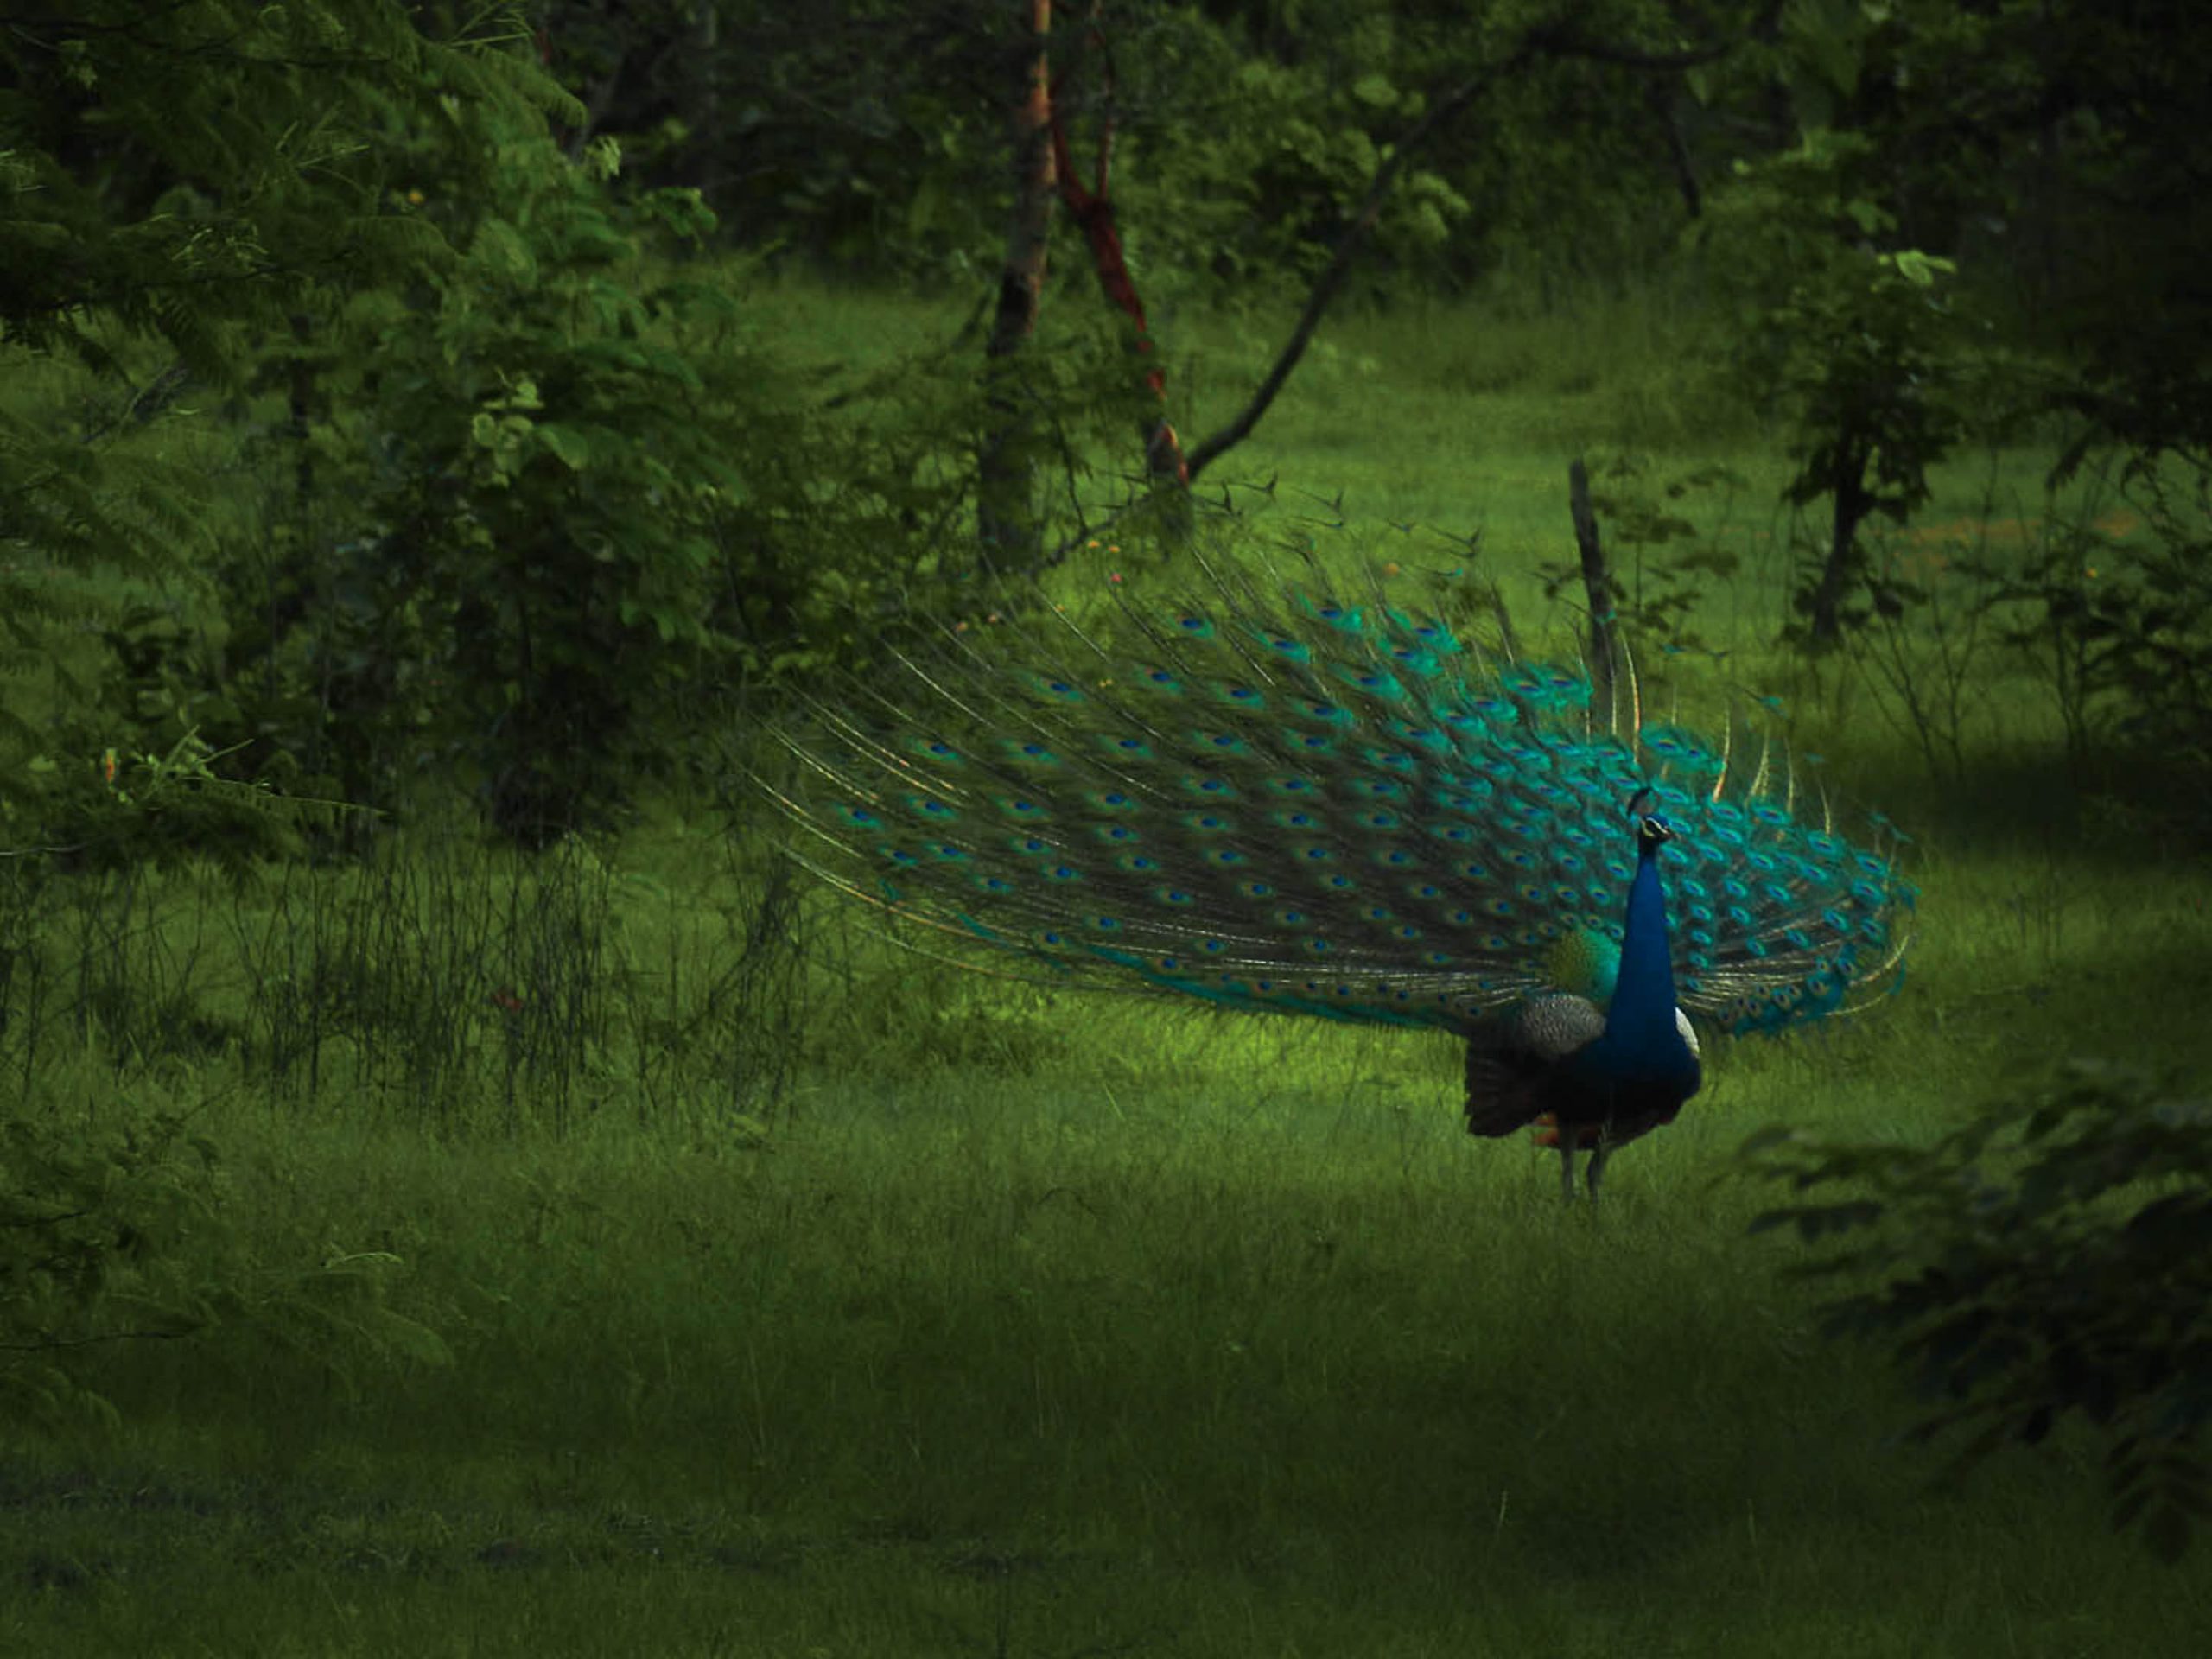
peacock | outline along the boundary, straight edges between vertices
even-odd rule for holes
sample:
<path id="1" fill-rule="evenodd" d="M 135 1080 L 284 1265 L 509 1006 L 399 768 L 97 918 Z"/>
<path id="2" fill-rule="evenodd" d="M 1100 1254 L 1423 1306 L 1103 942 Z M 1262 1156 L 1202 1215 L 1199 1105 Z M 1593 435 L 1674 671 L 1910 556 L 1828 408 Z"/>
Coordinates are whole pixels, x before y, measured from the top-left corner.
<path id="1" fill-rule="evenodd" d="M 803 833 L 791 854 L 836 888 L 1067 985 L 1116 986 L 1245 1009 L 1457 1032 L 1466 1039 L 1465 1119 L 1471 1135 L 1499 1138 L 1532 1125 L 1560 1153 L 1562 1193 L 1574 1202 L 1577 1153 L 1586 1150 L 1591 1203 L 1611 1150 L 1672 1121 L 1703 1078 L 1694 1014 L 1720 1031 L 1770 1033 L 1836 1014 L 1900 975 L 1916 890 L 1897 872 L 1893 828 L 1877 815 L 1866 847 L 1845 839 L 1766 744 L 1744 757 L 1678 723 L 1644 723 L 1633 690 L 1600 700 L 1586 671 L 1476 647 L 1445 623 L 1402 610 L 1376 572 L 1358 604 L 1275 580 L 1267 591 L 1201 559 L 1211 591 L 1154 613 L 1122 594 L 1120 645 L 1065 619 L 1060 649 L 985 650 L 968 631 L 813 709 L 809 732 L 781 731 L 798 782 L 762 785 Z"/>

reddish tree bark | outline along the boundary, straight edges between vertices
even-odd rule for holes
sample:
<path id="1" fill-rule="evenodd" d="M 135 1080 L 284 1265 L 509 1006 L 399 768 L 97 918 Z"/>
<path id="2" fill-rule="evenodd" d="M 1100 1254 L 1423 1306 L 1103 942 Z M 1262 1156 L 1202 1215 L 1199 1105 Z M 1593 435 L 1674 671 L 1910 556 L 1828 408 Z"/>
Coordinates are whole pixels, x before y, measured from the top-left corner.
<path id="1" fill-rule="evenodd" d="M 1096 6 L 1089 41 L 1104 66 L 1103 111 L 1096 150 L 1094 185 L 1087 188 L 1077 176 L 1071 156 L 1058 81 L 1052 88 L 1051 133 L 1060 200 L 1085 237 L 1100 283 L 1107 298 L 1131 319 L 1135 327 L 1133 350 L 1141 359 L 1152 358 L 1154 349 L 1146 315 L 1127 264 L 1109 191 L 1114 126 L 1112 63 L 1096 22 Z M 1188 486 L 1191 474 L 1173 426 L 1165 416 L 1164 371 L 1154 362 L 1144 371 L 1145 382 L 1162 411 L 1146 434 L 1146 463 L 1154 482 Z"/>

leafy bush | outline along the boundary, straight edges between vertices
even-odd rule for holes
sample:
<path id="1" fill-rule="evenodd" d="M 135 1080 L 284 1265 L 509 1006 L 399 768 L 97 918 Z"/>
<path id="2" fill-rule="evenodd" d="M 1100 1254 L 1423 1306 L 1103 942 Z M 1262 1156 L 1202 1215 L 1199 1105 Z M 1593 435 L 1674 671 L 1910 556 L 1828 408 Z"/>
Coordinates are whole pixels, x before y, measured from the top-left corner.
<path id="1" fill-rule="evenodd" d="M 2039 659 L 2056 691 L 2074 760 L 2085 762 L 2111 741 L 2146 762 L 2160 783 L 2162 810 L 2200 833 L 2212 823 L 2201 804 L 2204 784 L 2212 781 L 2212 456 L 2177 455 L 2163 469 L 2154 458 L 2136 456 L 2121 470 L 2133 505 L 2141 509 L 2145 534 L 2122 539 L 2080 518 L 2062 521 L 2025 566 L 2001 566 L 1982 558 L 1961 563 L 2019 615 L 2004 632 L 2006 642 Z"/>
<path id="2" fill-rule="evenodd" d="M 489 16 L 459 22 L 379 0 L 270 6 L 235 0 L 156 8 L 100 0 L 16 19 L 0 36 L 0 76 L 10 91 L 0 117 L 0 183 L 11 208 L 0 227 L 0 336 L 9 343 L 10 406 L 0 419 L 0 669 L 33 683 L 0 709 L 0 832 L 11 845 L 79 845 L 76 831 L 111 779 L 92 771 L 109 746 L 173 756 L 198 722 L 188 709 L 149 725 L 137 706 L 101 706 L 99 654 L 83 647 L 99 628 L 155 639 L 160 629 L 143 617 L 118 624 L 124 591 L 196 589 L 228 526 L 211 481 L 219 450 L 191 406 L 200 392 L 227 391 L 257 335 L 283 329 L 321 296 L 420 282 L 451 252 L 430 224 L 383 209 L 384 134 L 414 124 L 437 135 L 461 195 L 470 194 L 493 163 L 484 133 L 578 108 Z M 123 820 L 158 842 L 156 819 L 224 803 L 202 779 L 169 795 L 164 812 Z M 130 856 L 130 836 L 90 856 Z M 63 719 L 46 720 L 48 687 Z"/>
<path id="3" fill-rule="evenodd" d="M 188 1133 L 181 1118 L 163 1113 L 113 1128 L 66 1128 L 53 1120 L 17 1115 L 0 1121 L 0 1397 L 14 1414 L 49 1423 L 88 1420 L 113 1426 L 116 1408 L 85 1380 L 103 1348 L 116 1342 L 186 1340 L 222 1327 L 248 1328 L 316 1359 L 348 1386 L 359 1360 L 447 1363 L 449 1351 L 435 1331 L 388 1305 L 385 1284 L 399 1260 L 385 1253 L 327 1251 L 313 1265 L 273 1264 L 251 1248 L 230 1216 L 220 1157 L 210 1141 Z"/>
<path id="4" fill-rule="evenodd" d="M 750 389 L 768 378 L 735 339 L 735 302 L 702 284 L 654 278 L 643 257 L 648 237 L 696 240 L 713 222 L 693 193 L 658 192 L 622 207 L 543 137 L 516 137 L 505 147 L 499 195 L 480 205 L 460 262 L 425 304 L 389 296 L 356 308 L 346 321 L 359 356 L 359 418 L 341 415 L 332 436 L 364 459 L 363 533 L 342 544 L 331 582 L 362 677 L 362 707 L 386 741 L 407 737 L 470 768 L 502 833 L 538 845 L 613 803 L 656 747 L 640 740 L 664 696 L 712 642 L 705 620 L 726 522 L 753 492 L 746 461 L 771 447 L 774 415 Z M 690 325 L 725 331 L 720 355 L 685 353 L 674 335 Z"/>
<path id="5" fill-rule="evenodd" d="M 2107 1442 L 2107 1482 L 2115 1527 L 2140 1524 L 2146 1544 L 2170 1562 L 2186 1550 L 2191 1522 L 2212 1516 L 2212 1489 L 2199 1441 L 2212 1414 L 2212 1101 L 2156 1087 L 2139 1071 L 2080 1060 L 2030 1109 L 2001 1103 L 1927 1148 L 1815 1142 L 1786 1129 L 1765 1131 L 1747 1141 L 1743 1156 L 1756 1171 L 1804 1192 L 1837 1183 L 1859 1187 L 1860 1196 L 1788 1205 L 1759 1216 L 1754 1231 L 1790 1225 L 1814 1242 L 1863 1235 L 1830 1255 L 1791 1269 L 1801 1277 L 1880 1280 L 1827 1305 L 1827 1332 L 1892 1341 L 1923 1397 L 1944 1402 L 1911 1432 L 1921 1441 L 1955 1428 L 1972 1434 L 1945 1471 L 1956 1479 L 2006 1441 L 2037 1446 L 2065 1415 L 2085 1415 Z"/>
<path id="6" fill-rule="evenodd" d="M 1725 580 L 1736 575 L 1740 557 L 1684 515 L 1696 498 L 1715 489 L 1732 495 L 1745 486 L 1741 476 L 1725 465 L 1706 464 L 1664 480 L 1647 480 L 1653 469 L 1647 457 L 1617 454 L 1600 464 L 1591 495 L 1592 508 L 1605 521 L 1608 563 L 1626 567 L 1609 571 L 1616 622 L 1633 644 L 1668 652 L 1710 650 L 1710 645 L 1696 631 L 1693 621 L 1707 597 L 1704 578 Z M 1571 592 L 1580 599 L 1585 576 L 1579 563 L 1560 561 L 1540 566 L 1547 599 Z"/>
<path id="7" fill-rule="evenodd" d="M 1788 454 L 1797 467 L 1783 498 L 1800 508 L 1826 499 L 1831 521 L 1793 598 L 1797 638 L 1825 647 L 1899 597 L 1869 581 L 1860 529 L 1874 515 L 1901 524 L 1929 499 L 1928 474 L 1989 405 L 1990 363 L 1980 351 L 1986 326 L 1961 309 L 1949 288 L 1953 263 L 1914 250 L 1881 251 L 1874 240 L 1895 231 L 1896 220 L 1866 177 L 1872 147 L 1859 136 L 1821 130 L 1794 149 L 1757 164 L 1738 162 L 1735 178 L 1697 232 L 1732 321 L 1722 359 L 1728 379 L 1784 419 Z"/>
<path id="8" fill-rule="evenodd" d="M 536 848 L 619 813 L 636 785 L 696 759 L 699 732 L 729 723 L 743 693 L 840 667 L 857 668 L 947 611 L 976 603 L 972 444 L 982 416 L 974 377 L 918 353 L 869 378 L 837 385 L 835 365 L 809 369 L 836 389 L 817 397 L 760 340 L 743 299 L 749 265 L 670 264 L 658 251 L 696 245 L 712 222 L 691 191 L 663 191 L 625 201 L 607 188 L 612 149 L 580 168 L 543 137 L 514 138 L 497 189 L 459 209 L 437 205 L 437 150 L 425 149 L 422 212 L 477 215 L 443 227 L 462 247 L 455 266 L 410 293 L 359 300 L 328 325 L 315 372 L 333 410 L 306 440 L 313 490 L 276 514 L 265 547 L 232 550 L 219 577 L 226 627 L 215 646 L 154 619 L 116 644 L 130 664 L 134 706 L 200 728 L 278 788 L 385 806 L 458 779 L 504 837 Z M 1117 334 L 1103 325 L 1040 342 L 1022 363 L 1042 490 L 1046 466 L 1076 479 L 1103 435 L 1130 448 L 1135 384 Z"/>
<path id="9" fill-rule="evenodd" d="M 1215 290 L 1239 302 L 1304 289 L 1330 260 L 1388 152 L 1389 142 L 1421 114 L 1426 99 L 1376 70 L 1341 83 L 1318 64 L 1291 66 L 1256 58 L 1222 64 L 1203 119 L 1213 142 L 1136 148 L 1140 160 L 1129 168 L 1131 249 L 1162 270 L 1200 271 Z M 1397 273 L 1434 275 L 1471 211 L 1471 203 L 1437 170 L 1410 168 L 1382 205 L 1373 231 L 1372 257 Z"/>
<path id="10" fill-rule="evenodd" d="M 131 674 L 134 706 L 206 730 L 226 747 L 251 746 L 238 765 L 283 789 L 394 806 L 426 784 L 472 785 L 498 832 L 531 847 L 609 818 L 638 781 L 665 769 L 686 746 L 678 709 L 702 680 L 773 676 L 806 650 L 847 651 L 866 632 L 877 579 L 893 579 L 884 541 L 854 535 L 851 485 L 815 476 L 829 452 L 785 372 L 754 341 L 732 271 L 665 264 L 656 250 L 697 244 L 713 222 L 693 192 L 670 189 L 621 201 L 607 188 L 611 146 L 579 168 L 541 135 L 510 136 L 495 188 L 460 204 L 442 203 L 444 152 L 425 140 L 404 206 L 436 219 L 461 249 L 454 265 L 411 290 L 362 296 L 326 322 L 309 360 L 328 423 L 278 435 L 276 460 L 303 460 L 299 496 L 275 507 L 265 545 L 230 550 L 217 577 L 225 627 L 213 645 L 145 617 L 116 644 Z M 914 509 L 903 497 L 880 501 L 882 517 Z"/>
<path id="11" fill-rule="evenodd" d="M 207 862 L 238 878 L 257 859 L 294 849 L 302 829 L 328 816 L 340 804 L 276 796 L 264 786 L 219 776 L 212 765 L 221 758 L 193 728 L 185 729 L 164 753 L 132 753 L 112 747 L 95 752 L 98 737 L 109 722 L 99 710 L 64 713 L 47 738 L 60 753 L 35 754 L 27 762 L 19 788 L 0 801 L 0 823 L 19 820 L 40 844 L 20 849 L 53 859 L 60 868 L 74 873 L 106 872 Z"/>

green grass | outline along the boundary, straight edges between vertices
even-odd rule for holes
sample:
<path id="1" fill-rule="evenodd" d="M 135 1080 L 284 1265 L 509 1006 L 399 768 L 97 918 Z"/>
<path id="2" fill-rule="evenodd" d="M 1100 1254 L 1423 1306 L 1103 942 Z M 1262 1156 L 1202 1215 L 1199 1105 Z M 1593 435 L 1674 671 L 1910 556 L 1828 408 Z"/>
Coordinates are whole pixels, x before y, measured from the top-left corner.
<path id="1" fill-rule="evenodd" d="M 1918 972 L 1906 996 L 1849 1027 L 1716 1052 L 1710 1088 L 1675 1126 L 1623 1154 L 1600 1217 L 1562 1211 L 1548 1154 L 1458 1133 L 1451 1041 L 1068 997 L 1027 1003 L 1049 1041 L 956 1042 L 944 1028 L 981 1017 L 862 959 L 859 1008 L 896 999 L 940 1029 L 918 1046 L 841 1006 L 823 1012 L 845 1067 L 817 1069 L 773 1126 L 649 1105 L 637 1090 L 577 1107 L 569 1135 L 505 1133 L 487 1084 L 478 1132 L 459 1135 L 334 1066 L 323 1099 L 279 1106 L 221 1058 L 137 1069 L 122 1093 L 137 1109 L 182 1109 L 226 1151 L 229 1212 L 272 1262 L 376 1248 L 409 1264 L 394 1300 L 453 1344 L 452 1368 L 355 1366 L 349 1390 L 320 1361 L 248 1332 L 100 1351 L 86 1373 L 130 1425 L 116 1440 L 16 1445 L 0 1465 L 0 1646 L 37 1652 L 1067 1653 L 1127 1641 L 1174 1652 L 2185 1654 L 2209 1611 L 2200 1575 L 2169 1573 L 2104 1528 L 2089 1448 L 2001 1458 L 1962 1493 L 1929 1493 L 1928 1454 L 1885 1444 L 1912 1415 L 1881 1357 L 1818 1338 L 1811 1293 L 1777 1280 L 1798 1248 L 1744 1230 L 1773 1192 L 1728 1173 L 1740 1138 L 1772 1120 L 1880 1139 L 1925 1139 L 2078 1019 L 2123 1051 L 2189 1055 L 2184 985 L 2158 996 L 2113 967 L 2136 942 L 2188 929 L 2212 882 L 2061 868 L 2021 855 L 1931 871 Z M 118 1107 L 110 1072 L 87 1060 L 48 1074 L 56 1103 Z M 649 968 L 673 922 L 633 898 L 630 946 Z"/>
<path id="2" fill-rule="evenodd" d="M 1925 1493 L 1926 1459 L 1881 1444 L 1908 1416 L 1879 1360 L 1814 1337 L 1806 1296 L 1775 1281 L 1793 1247 L 1744 1235 L 1765 1193 L 1717 1175 L 1743 1131 L 1817 1096 L 1822 1128 L 1907 1137 L 1944 1112 L 1926 1077 L 1948 1045 L 1911 1007 L 1823 1040 L 1726 1052 L 1712 1097 L 1624 1157 L 1599 1220 L 1561 1210 L 1548 1157 L 1456 1133 L 1452 1045 L 1186 1016 L 1145 1057 L 1157 1019 L 1115 1003 L 1093 1020 L 1066 1007 L 1073 1062 L 1028 1078 L 851 1081 L 809 1091 L 798 1120 L 760 1137 L 601 1122 L 569 1139 L 460 1140 L 235 1106 L 207 1118 L 238 1166 L 234 1203 L 266 1239 L 392 1249 L 413 1268 L 401 1301 L 448 1332 L 454 1367 L 365 1375 L 351 1396 L 309 1362 L 238 1338 L 113 1352 L 94 1375 L 133 1426 L 118 1445 L 11 1459 L 0 1490 L 0 1568 L 27 1587 L 0 1611 L 0 1638 L 14 1651 L 924 1653 L 983 1650 L 1055 1655 L 1122 1641 L 1188 1653 L 2183 1654 L 2211 1609 L 2201 1575 L 2168 1573 L 2105 1532 L 2083 1456 L 2002 1459 L 1962 1496 Z"/>
<path id="3" fill-rule="evenodd" d="M 0 1652 L 51 1654 L 1286 1655 L 2151 1656 L 2197 1652 L 2212 1613 L 2205 1574 L 2164 1569 L 2105 1527 L 2094 1447 L 2063 1432 L 2042 1455 L 2003 1454 L 1961 1491 L 1929 1490 L 1935 1458 L 1889 1440 L 1915 1414 L 1883 1356 L 1820 1338 L 1815 1291 L 1777 1274 L 1802 1249 L 1745 1228 L 1779 1193 L 1732 1173 L 1733 1148 L 1764 1123 L 1918 1143 L 2075 1050 L 2202 1068 L 2212 1046 L 2175 957 L 2202 933 L 2212 874 L 2150 862 L 2105 813 L 2075 830 L 2032 679 L 1997 663 L 1964 731 L 1980 762 L 2024 753 L 2014 787 L 1953 785 L 1881 717 L 1879 684 L 1839 671 L 1800 675 L 1764 646 L 1782 609 L 1777 458 L 1700 417 L 1660 302 L 1565 321 L 1425 313 L 1334 329 L 1233 470 L 1351 499 L 1354 512 L 1476 528 L 1499 569 L 1568 556 L 1564 467 L 1584 442 L 1646 448 L 1666 467 L 1726 457 L 1749 480 L 1733 510 L 1747 564 L 1699 616 L 1734 681 L 1788 691 L 1840 786 L 1919 830 L 1920 932 L 1904 995 L 1836 1029 L 1716 1048 L 1705 1094 L 1614 1164 L 1602 1216 L 1563 1211 L 1549 1154 L 1459 1132 L 1457 1047 L 1448 1040 L 1013 991 L 846 939 L 822 904 L 788 1116 L 733 1116 L 773 987 L 715 981 L 746 941 L 752 866 L 676 809 L 581 872 L 420 855 L 397 875 L 326 874 L 231 894 L 208 878 L 147 878 L 130 910 L 79 892 L 39 922 L 54 961 L 43 1058 L 22 1072 L 22 972 L 0 1084 L 65 1117 L 181 1110 L 224 1152 L 222 1213 L 272 1267 L 385 1249 L 406 1264 L 391 1300 L 448 1338 L 452 1364 L 348 1363 L 257 1327 L 80 1350 L 76 1370 L 123 1414 L 109 1437 L 19 1428 L 0 1442 Z M 857 359 L 948 318 L 943 307 L 779 289 L 808 349 Z M 1188 438 L 1226 416 L 1274 336 L 1185 319 L 1211 355 L 1169 360 Z M 1976 461 L 1945 472 L 1931 524 L 2033 516 L 2039 455 Z M 272 1079 L 265 1058 L 277 1018 L 316 1058 Z M 80 1054 L 58 1013 L 76 999 L 108 1032 Z"/>

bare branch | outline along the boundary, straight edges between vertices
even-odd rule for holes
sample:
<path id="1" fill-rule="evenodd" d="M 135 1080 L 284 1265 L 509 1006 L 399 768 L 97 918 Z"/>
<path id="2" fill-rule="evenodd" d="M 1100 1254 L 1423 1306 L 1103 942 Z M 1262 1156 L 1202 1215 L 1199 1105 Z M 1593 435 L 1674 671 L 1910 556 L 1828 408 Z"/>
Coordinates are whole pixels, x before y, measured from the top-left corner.
<path id="1" fill-rule="evenodd" d="M 1666 54 L 1585 38 L 1573 24 L 1560 21 L 1530 29 L 1510 54 L 1435 103 L 1392 147 L 1338 242 L 1330 263 L 1315 282 L 1299 321 L 1276 361 L 1245 407 L 1228 425 L 1191 448 L 1187 460 L 1190 478 L 1251 434 L 1301 359 L 1322 316 L 1339 293 L 1389 195 L 1407 163 L 1443 124 L 1455 118 L 1498 81 L 1540 58 L 1580 58 L 1643 71 L 1674 73 L 1718 60 L 1739 43 L 1732 39 Z"/>

